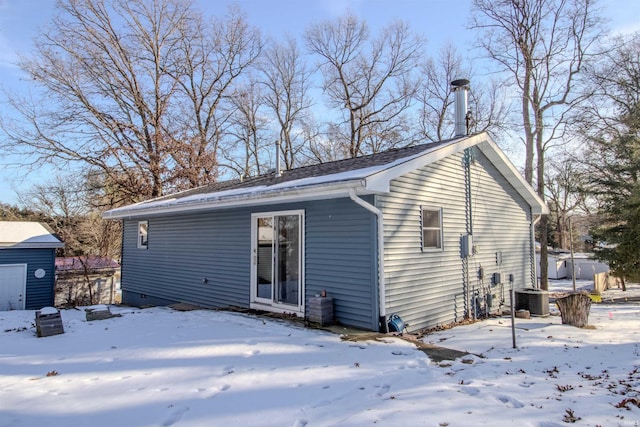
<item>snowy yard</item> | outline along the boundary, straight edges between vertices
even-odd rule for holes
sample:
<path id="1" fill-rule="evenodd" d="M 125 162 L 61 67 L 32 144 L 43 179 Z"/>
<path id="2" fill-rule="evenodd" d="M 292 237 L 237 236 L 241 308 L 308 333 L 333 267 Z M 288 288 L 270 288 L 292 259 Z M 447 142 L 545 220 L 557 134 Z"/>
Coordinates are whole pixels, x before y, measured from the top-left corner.
<path id="1" fill-rule="evenodd" d="M 385 337 L 383 341 L 343 342 L 337 334 L 304 328 L 291 322 L 234 313 L 201 310 L 182 313 L 168 308 L 139 309 L 111 307 L 123 317 L 87 322 L 83 310 L 63 310 L 64 335 L 36 338 L 33 311 L 0 312 L 0 426 L 306 426 L 356 426 L 376 424 L 390 426 L 565 426 L 572 422 L 580 426 L 640 426 L 640 302 L 593 304 L 589 321 L 592 328 L 584 329 L 561 325 L 560 316 L 516 320 L 517 349 L 512 349 L 510 317 L 496 318 L 427 335 L 423 341 L 474 354 L 452 361 L 435 362 L 408 341 Z M 640 287 L 635 287 L 625 295 L 639 296 Z"/>

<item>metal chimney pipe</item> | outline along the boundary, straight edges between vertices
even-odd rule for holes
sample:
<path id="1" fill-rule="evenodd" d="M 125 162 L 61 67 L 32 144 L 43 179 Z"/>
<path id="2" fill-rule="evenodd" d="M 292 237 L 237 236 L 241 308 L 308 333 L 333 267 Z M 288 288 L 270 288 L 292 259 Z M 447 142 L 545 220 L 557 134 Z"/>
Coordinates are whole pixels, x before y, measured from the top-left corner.
<path id="1" fill-rule="evenodd" d="M 467 104 L 467 96 L 470 81 L 466 79 L 457 79 L 451 82 L 452 90 L 455 96 L 455 127 L 454 136 L 459 137 L 468 135 L 467 118 L 467 113 L 468 109 Z"/>
<path id="2" fill-rule="evenodd" d="M 280 144 L 278 140 L 276 140 L 275 143 L 275 156 L 276 161 L 275 172 L 275 177 L 280 177 L 281 175 L 281 166 L 280 161 L 281 163 L 280 156 Z"/>

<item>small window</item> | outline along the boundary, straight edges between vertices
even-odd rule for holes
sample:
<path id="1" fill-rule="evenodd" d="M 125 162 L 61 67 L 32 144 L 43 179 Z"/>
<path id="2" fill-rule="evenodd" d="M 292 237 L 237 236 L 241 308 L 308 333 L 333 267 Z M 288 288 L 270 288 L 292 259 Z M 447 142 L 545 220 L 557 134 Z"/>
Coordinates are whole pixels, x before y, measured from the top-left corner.
<path id="1" fill-rule="evenodd" d="M 137 247 L 141 249 L 147 249 L 148 243 L 148 221 L 139 221 L 138 224 L 138 240 Z"/>
<path id="2" fill-rule="evenodd" d="M 442 249 L 442 209 L 433 209 L 423 208 L 421 214 L 422 212 L 421 220 L 422 224 L 422 249 Z"/>

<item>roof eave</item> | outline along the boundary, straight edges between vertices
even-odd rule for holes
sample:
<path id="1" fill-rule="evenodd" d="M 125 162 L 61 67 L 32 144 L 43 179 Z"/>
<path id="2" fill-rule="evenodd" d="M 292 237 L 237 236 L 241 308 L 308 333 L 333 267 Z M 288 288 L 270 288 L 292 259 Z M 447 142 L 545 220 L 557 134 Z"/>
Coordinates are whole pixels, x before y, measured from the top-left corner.
<path id="1" fill-rule="evenodd" d="M 413 171 L 428 164 L 436 162 L 469 146 L 475 145 L 477 136 L 472 136 L 459 139 L 454 139 L 445 144 L 437 146 L 432 150 L 420 153 L 408 158 L 402 163 L 380 171 L 367 177 L 366 182 L 366 188 L 371 191 L 380 192 L 390 192 L 390 182 L 394 179 Z"/>
<path id="2" fill-rule="evenodd" d="M 509 182 L 514 188 L 529 204 L 534 215 L 544 215 L 549 214 L 549 210 L 546 204 L 543 200 L 526 181 L 511 162 L 497 146 L 497 145 L 487 134 L 487 138 L 479 143 L 478 147 L 489 160 L 497 167 L 500 172 Z"/>
<path id="3" fill-rule="evenodd" d="M 15 243 L 0 243 L 0 250 L 5 249 L 51 249 L 64 248 L 64 243 L 60 242 L 56 243 L 55 242 L 41 243 L 26 243 L 19 242 Z"/>
<path id="4" fill-rule="evenodd" d="M 390 192 L 390 181 L 428 164 L 432 164 L 449 156 L 462 151 L 473 146 L 477 146 L 529 205 L 534 215 L 548 214 L 549 210 L 544 202 L 524 179 L 511 162 L 502 152 L 486 131 L 478 134 L 450 141 L 449 143 L 437 147 L 432 150 L 416 156 L 399 165 L 386 169 L 366 178 L 366 189 L 373 192 Z"/>
<path id="5" fill-rule="evenodd" d="M 170 200 L 166 205 L 156 205 L 145 207 L 143 203 L 111 210 L 102 214 L 105 219 L 117 219 L 138 217 L 171 213 L 204 210 L 219 209 L 282 203 L 290 203 L 302 201 L 317 200 L 340 197 L 348 197 L 349 188 L 364 189 L 365 181 L 361 179 L 344 181 L 299 187 L 281 188 L 277 190 L 265 189 L 261 191 L 218 197 L 204 195 L 199 199 L 181 203 Z M 361 190 L 360 193 L 368 193 Z"/>

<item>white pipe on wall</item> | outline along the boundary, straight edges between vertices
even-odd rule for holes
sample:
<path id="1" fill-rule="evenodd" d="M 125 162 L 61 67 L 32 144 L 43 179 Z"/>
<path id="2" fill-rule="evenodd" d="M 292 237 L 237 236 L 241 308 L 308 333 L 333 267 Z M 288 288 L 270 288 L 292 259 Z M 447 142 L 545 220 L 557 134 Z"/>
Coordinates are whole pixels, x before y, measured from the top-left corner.
<path id="1" fill-rule="evenodd" d="M 537 278 L 538 276 L 537 272 L 538 268 L 538 259 L 536 255 L 535 234 L 535 228 L 536 224 L 540 221 L 542 215 L 540 215 L 531 222 L 531 238 L 532 248 L 533 270 L 533 280 L 532 287 L 537 290 L 538 286 L 538 282 Z"/>
<path id="2" fill-rule="evenodd" d="M 376 215 L 377 221 L 378 269 L 379 310 L 379 317 L 384 318 L 383 327 L 385 332 L 389 332 L 388 328 L 386 310 L 386 287 L 384 275 L 384 229 L 383 214 L 381 210 L 357 196 L 354 189 L 350 187 L 349 192 L 349 196 L 354 202 Z"/>

